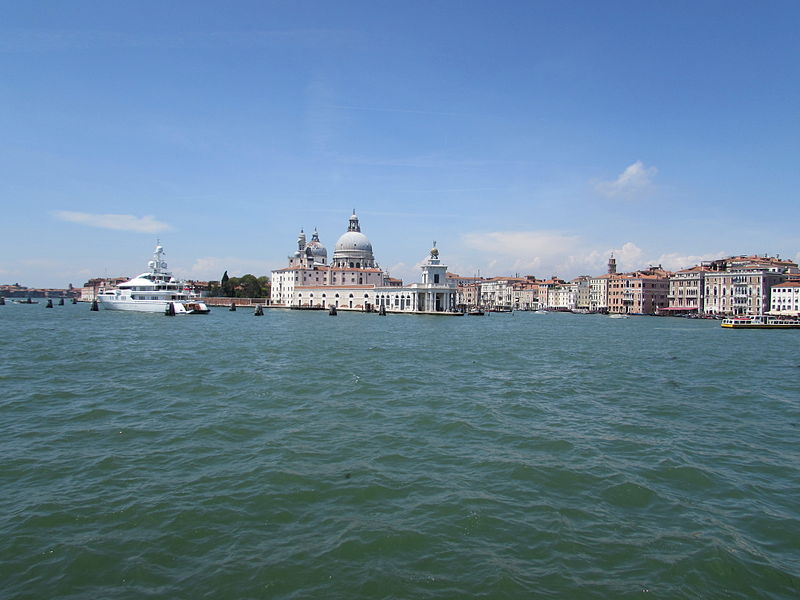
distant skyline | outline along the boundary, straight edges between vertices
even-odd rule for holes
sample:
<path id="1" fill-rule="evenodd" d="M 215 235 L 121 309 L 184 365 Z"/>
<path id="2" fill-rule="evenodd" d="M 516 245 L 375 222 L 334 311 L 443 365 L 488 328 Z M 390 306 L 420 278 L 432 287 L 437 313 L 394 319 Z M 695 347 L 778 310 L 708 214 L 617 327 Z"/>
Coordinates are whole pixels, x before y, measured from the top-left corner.
<path id="1" fill-rule="evenodd" d="M 80 286 L 87 278 L 141 273 L 159 237 L 173 273 L 191 279 L 219 279 L 222 273 L 263 275 L 285 266 L 301 226 L 308 234 L 316 227 L 330 255 L 354 207 L 381 267 L 411 283 L 434 239 L 449 270 L 462 274 L 561 276 L 603 273 L 612 251 L 622 272 L 658 263 L 671 270 L 732 254 L 769 254 L 799 260 L 800 54 L 798 2 L 475 2 L 297 2 L 279 1 L 114 3 L 79 1 L 0 2 L 0 195 L 3 211 L 0 245 L 0 282 L 42 287 Z"/>

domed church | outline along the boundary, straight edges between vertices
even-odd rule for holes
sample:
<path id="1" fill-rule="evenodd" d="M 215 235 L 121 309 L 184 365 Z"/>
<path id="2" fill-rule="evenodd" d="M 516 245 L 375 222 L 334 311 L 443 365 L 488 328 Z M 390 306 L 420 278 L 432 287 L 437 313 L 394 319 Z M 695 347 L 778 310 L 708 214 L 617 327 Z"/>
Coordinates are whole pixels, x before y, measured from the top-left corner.
<path id="1" fill-rule="evenodd" d="M 331 264 L 327 265 L 327 251 L 315 230 L 309 243 L 302 228 L 297 239 L 298 248 L 289 258 L 289 267 L 272 271 L 272 279 L 270 305 L 294 308 L 323 309 L 330 307 L 353 310 L 437 314 L 462 314 L 455 311 L 456 287 L 446 276 L 447 267 L 441 263 L 435 243 L 428 258 L 421 264 L 422 282 L 403 287 L 402 281 L 391 278 L 380 269 L 374 257 L 371 241 L 361 231 L 358 217 L 354 210 L 349 219 L 348 230 L 337 240 Z"/>

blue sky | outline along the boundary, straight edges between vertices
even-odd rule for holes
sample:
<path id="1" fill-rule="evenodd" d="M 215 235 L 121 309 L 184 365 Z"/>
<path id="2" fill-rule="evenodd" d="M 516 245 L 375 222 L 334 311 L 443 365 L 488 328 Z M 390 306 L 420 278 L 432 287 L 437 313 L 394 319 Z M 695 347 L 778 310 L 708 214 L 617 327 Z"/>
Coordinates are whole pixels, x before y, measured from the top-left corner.
<path id="1" fill-rule="evenodd" d="M 204 279 L 250 272 L 259 275 L 284 266 L 300 228 L 317 229 L 330 254 L 354 207 L 383 267 L 411 282 L 433 239 L 451 270 L 467 275 L 531 274 L 542 277 L 601 273 L 612 250 L 624 270 L 659 263 L 674 269 L 726 254 L 769 253 L 797 259 L 800 248 L 797 193 L 800 176 L 800 2 L 472 2 L 468 1 L 384 2 L 104 2 L 0 2 L 0 281 L 35 286 L 79 285 L 89 277 L 141 272 L 159 236 L 177 275 Z"/>

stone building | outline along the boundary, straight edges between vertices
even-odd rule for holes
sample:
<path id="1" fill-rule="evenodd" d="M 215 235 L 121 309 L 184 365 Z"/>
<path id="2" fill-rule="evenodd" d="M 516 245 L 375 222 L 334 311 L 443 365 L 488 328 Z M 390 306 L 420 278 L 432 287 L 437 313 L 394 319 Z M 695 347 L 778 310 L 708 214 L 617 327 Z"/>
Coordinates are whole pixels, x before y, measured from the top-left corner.
<path id="1" fill-rule="evenodd" d="M 453 313 L 456 307 L 456 283 L 447 279 L 447 266 L 442 264 L 435 244 L 421 266 L 421 282 L 405 286 L 382 271 L 375 260 L 371 242 L 361 231 L 358 217 L 355 213 L 350 217 L 347 231 L 337 240 L 331 265 L 327 264 L 327 251 L 321 243 L 316 230 L 309 244 L 302 230 L 298 238 L 298 249 L 289 259 L 289 267 L 272 271 L 271 305 L 293 308 L 325 308 L 332 307 L 357 310 L 378 310 L 382 307 L 388 312 Z"/>
<path id="2" fill-rule="evenodd" d="M 658 266 L 647 269 L 629 273 L 617 274 L 611 274 L 608 286 L 608 313 L 627 314 L 639 314 L 654 315 L 661 309 L 668 306 L 669 282 L 670 273 Z"/>

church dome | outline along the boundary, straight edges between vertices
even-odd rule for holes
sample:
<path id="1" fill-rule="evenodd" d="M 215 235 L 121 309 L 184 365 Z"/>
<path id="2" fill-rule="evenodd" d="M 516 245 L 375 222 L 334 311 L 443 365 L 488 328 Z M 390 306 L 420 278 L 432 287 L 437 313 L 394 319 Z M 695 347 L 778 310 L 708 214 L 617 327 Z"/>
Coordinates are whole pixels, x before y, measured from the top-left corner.
<path id="1" fill-rule="evenodd" d="M 316 262 L 320 262 L 325 263 L 327 259 L 327 250 L 324 245 L 320 242 L 318 232 L 315 230 L 312 236 L 312 240 L 306 245 L 306 254 L 311 257 L 317 259 Z"/>
<path id="2" fill-rule="evenodd" d="M 327 258 L 327 249 L 319 242 L 312 242 L 307 245 L 310 255 L 316 257 L 322 257 Z"/>
<path id="3" fill-rule="evenodd" d="M 354 231 L 348 231 L 341 236 L 337 242 L 335 248 L 335 252 L 345 252 L 349 253 L 358 252 L 367 252 L 372 254 L 372 246 L 368 238 L 363 233 Z"/>
<path id="4" fill-rule="evenodd" d="M 336 244 L 333 259 L 334 266 L 355 267 L 362 268 L 375 266 L 372 246 L 369 240 L 360 230 L 359 220 L 354 211 L 349 220 L 348 230 L 339 238 Z"/>

